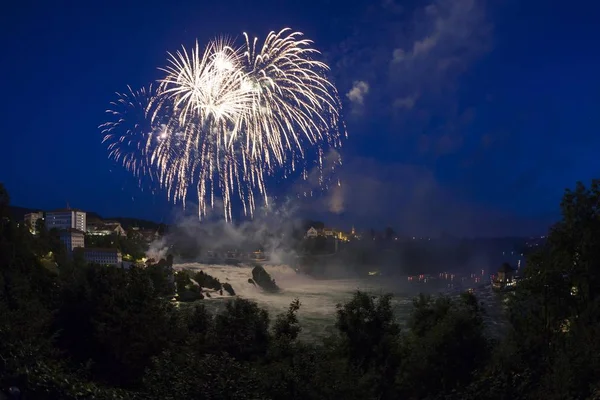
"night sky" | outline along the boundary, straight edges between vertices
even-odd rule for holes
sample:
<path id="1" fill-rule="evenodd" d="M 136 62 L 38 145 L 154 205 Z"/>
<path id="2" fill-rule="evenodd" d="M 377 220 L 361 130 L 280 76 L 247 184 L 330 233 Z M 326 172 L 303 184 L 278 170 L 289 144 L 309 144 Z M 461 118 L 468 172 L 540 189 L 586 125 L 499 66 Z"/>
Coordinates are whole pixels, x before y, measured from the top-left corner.
<path id="1" fill-rule="evenodd" d="M 361 1 L 147 1 L 11 2 L 0 12 L 2 96 L 0 102 L 0 131 L 2 135 L 0 179 L 6 186 L 15 205 L 45 209 L 69 205 L 109 216 L 121 215 L 169 222 L 178 209 L 167 202 L 165 193 L 141 191 L 129 173 L 108 159 L 98 126 L 105 121 L 107 104 L 129 85 L 137 89 L 161 77 L 158 67 L 166 65 L 167 53 L 223 34 L 238 36 L 244 31 L 263 38 L 268 32 L 288 26 L 305 33 L 323 53 L 342 98 L 349 136 L 342 150 L 344 165 L 338 173 L 343 185 L 318 198 L 297 200 L 292 205 L 299 215 L 312 216 L 343 227 L 382 228 L 389 225 L 406 234 L 429 235 L 444 231 L 464 235 L 494 235 L 538 233 L 559 216 L 558 204 L 565 188 L 600 175 L 600 47 L 599 2 L 495 0 Z M 286 182 L 270 189 L 277 197 L 294 197 L 297 182 Z"/>

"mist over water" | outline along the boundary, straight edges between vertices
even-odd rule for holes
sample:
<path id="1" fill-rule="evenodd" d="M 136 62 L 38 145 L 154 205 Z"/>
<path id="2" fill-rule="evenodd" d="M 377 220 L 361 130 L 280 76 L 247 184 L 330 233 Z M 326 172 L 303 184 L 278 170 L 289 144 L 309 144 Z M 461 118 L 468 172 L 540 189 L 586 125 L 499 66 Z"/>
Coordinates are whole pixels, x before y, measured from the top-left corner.
<path id="1" fill-rule="evenodd" d="M 489 311 L 486 318 L 493 331 L 501 319 L 498 315 L 501 309 L 489 286 L 467 282 L 463 285 L 440 279 L 432 279 L 421 282 L 407 279 L 407 274 L 419 269 L 409 258 L 403 257 L 404 248 L 389 252 L 387 247 L 377 248 L 372 240 L 353 241 L 345 254 L 344 250 L 332 254 L 311 256 L 309 271 L 302 261 L 303 256 L 302 243 L 306 229 L 303 220 L 297 216 L 293 204 L 287 203 L 260 210 L 253 219 L 235 224 L 228 224 L 221 220 L 199 221 L 196 216 L 181 215 L 167 235 L 152 243 L 147 256 L 156 259 L 164 258 L 168 254 L 174 254 L 176 260 L 175 269 L 201 270 L 222 282 L 231 284 L 238 297 L 253 301 L 268 311 L 272 320 L 279 314 L 285 312 L 294 299 L 300 299 L 301 305 L 298 315 L 302 328 L 302 336 L 306 339 L 318 338 L 335 329 L 336 305 L 348 302 L 357 290 L 376 295 L 393 294 L 392 302 L 398 323 L 404 326 L 413 307 L 413 299 L 421 293 L 429 294 L 444 293 L 455 295 L 472 287 L 478 299 Z M 268 293 L 248 281 L 252 276 L 253 266 L 244 264 L 243 259 L 239 265 L 208 264 L 207 252 L 225 253 L 234 250 L 247 254 L 262 249 L 268 261 L 262 265 L 282 291 L 278 293 Z M 473 270 L 488 269 L 486 259 L 477 252 L 463 262 L 461 269 L 449 264 L 443 244 L 436 247 L 430 244 L 429 248 L 422 250 L 439 257 L 429 257 L 432 265 L 448 264 L 439 271 L 450 269 L 455 273 L 467 276 Z M 213 311 L 222 310 L 231 296 L 214 293 L 200 301 Z M 370 265 L 357 265 L 360 257 L 369 259 Z M 369 276 L 368 271 L 379 271 L 383 276 Z M 451 242 L 450 247 L 458 245 Z"/>
<path id="2" fill-rule="evenodd" d="M 277 315 L 286 311 L 292 301 L 297 298 L 301 301 L 301 307 L 298 315 L 302 328 L 302 336 L 306 339 L 314 339 L 324 336 L 334 328 L 336 305 L 350 300 L 355 291 L 360 290 L 376 295 L 388 293 L 394 294 L 392 302 L 398 323 L 403 327 L 412 309 L 412 300 L 421 292 L 432 294 L 451 291 L 439 286 L 421 286 L 409 283 L 406 279 L 391 279 L 383 277 L 375 277 L 348 279 L 316 279 L 298 272 L 288 265 L 263 265 L 282 291 L 278 293 L 268 293 L 248 281 L 252 276 L 252 267 L 244 265 L 236 266 L 193 263 L 175 264 L 175 269 L 201 270 L 225 283 L 230 283 L 238 296 L 255 302 L 268 311 L 272 319 Z M 476 292 L 478 299 L 493 312 L 486 317 L 492 325 L 497 324 L 496 309 L 497 303 L 488 287 L 479 287 Z M 223 308 L 227 298 L 207 298 L 202 301 L 210 310 L 217 311 Z M 455 294 L 459 293 L 461 289 L 456 289 Z"/>

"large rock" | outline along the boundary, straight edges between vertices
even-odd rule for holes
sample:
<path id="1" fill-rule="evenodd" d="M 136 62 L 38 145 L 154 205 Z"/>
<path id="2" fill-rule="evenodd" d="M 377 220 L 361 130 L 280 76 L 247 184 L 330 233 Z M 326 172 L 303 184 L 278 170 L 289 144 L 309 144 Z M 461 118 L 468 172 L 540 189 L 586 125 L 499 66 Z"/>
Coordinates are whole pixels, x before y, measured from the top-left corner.
<path id="1" fill-rule="evenodd" d="M 264 290 L 268 292 L 277 292 L 281 289 L 277 286 L 275 282 L 264 268 L 260 265 L 255 265 L 252 271 L 253 281 Z"/>
<path id="2" fill-rule="evenodd" d="M 223 283 L 223 288 L 229 295 L 234 296 L 235 296 L 236 293 L 235 292 L 231 285 L 228 283 Z"/>

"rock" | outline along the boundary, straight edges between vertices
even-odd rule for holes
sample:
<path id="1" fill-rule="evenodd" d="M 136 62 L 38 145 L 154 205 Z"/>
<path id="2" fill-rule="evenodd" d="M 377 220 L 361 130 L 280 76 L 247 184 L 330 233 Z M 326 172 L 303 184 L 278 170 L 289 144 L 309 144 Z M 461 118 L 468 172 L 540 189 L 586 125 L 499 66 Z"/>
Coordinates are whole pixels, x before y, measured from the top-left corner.
<path id="1" fill-rule="evenodd" d="M 180 292 L 178 297 L 178 301 L 183 302 L 191 302 L 197 300 L 203 299 L 204 297 L 202 293 L 200 291 L 196 290 L 189 290 L 187 289 Z"/>
<path id="2" fill-rule="evenodd" d="M 236 294 L 232 287 L 229 283 L 224 283 L 223 286 L 223 288 L 229 295 L 234 296 Z M 221 292 L 222 294 L 222 291 Z"/>
<path id="3" fill-rule="evenodd" d="M 260 265 L 256 265 L 252 271 L 253 278 L 254 282 L 264 290 L 270 292 L 277 292 L 281 289 L 275 284 L 275 282 L 264 268 Z"/>

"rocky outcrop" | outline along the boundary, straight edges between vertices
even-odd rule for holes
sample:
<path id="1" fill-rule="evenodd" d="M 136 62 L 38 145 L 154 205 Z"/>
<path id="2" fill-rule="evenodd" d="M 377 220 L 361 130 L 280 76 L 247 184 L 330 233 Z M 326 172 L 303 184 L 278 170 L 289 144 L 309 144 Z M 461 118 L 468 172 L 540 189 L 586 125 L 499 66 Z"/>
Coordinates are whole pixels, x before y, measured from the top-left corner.
<path id="1" fill-rule="evenodd" d="M 252 271 L 253 281 L 265 291 L 270 292 L 277 292 L 281 289 L 276 285 L 275 281 L 261 265 L 255 265 Z"/>
<path id="2" fill-rule="evenodd" d="M 236 294 L 232 287 L 229 283 L 223 283 L 222 286 L 223 286 L 223 290 L 225 290 L 229 295 L 233 296 L 237 295 Z"/>

